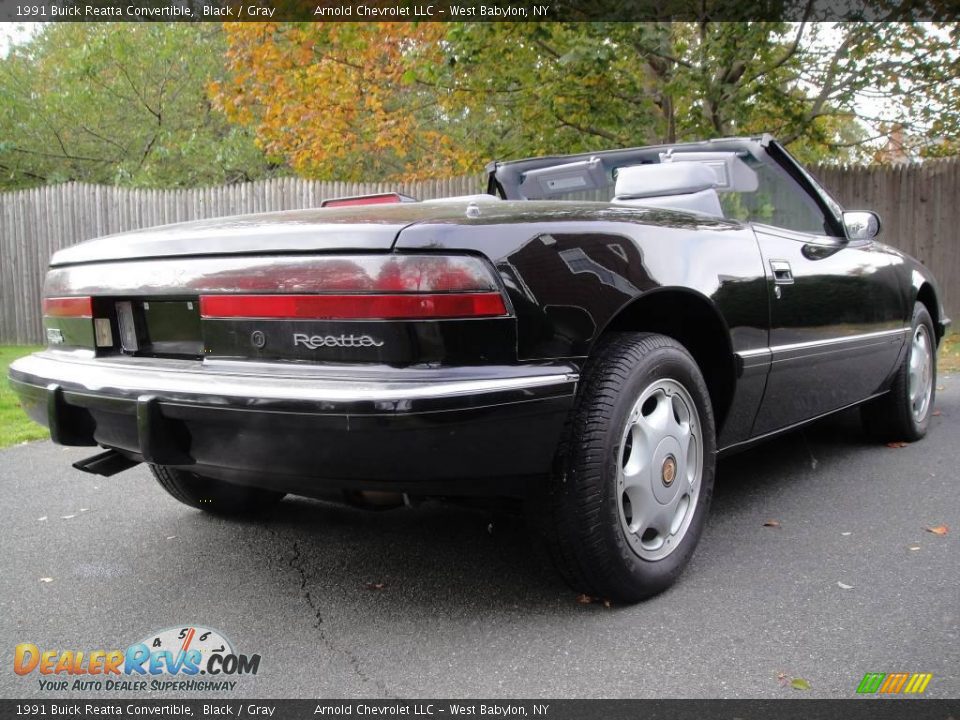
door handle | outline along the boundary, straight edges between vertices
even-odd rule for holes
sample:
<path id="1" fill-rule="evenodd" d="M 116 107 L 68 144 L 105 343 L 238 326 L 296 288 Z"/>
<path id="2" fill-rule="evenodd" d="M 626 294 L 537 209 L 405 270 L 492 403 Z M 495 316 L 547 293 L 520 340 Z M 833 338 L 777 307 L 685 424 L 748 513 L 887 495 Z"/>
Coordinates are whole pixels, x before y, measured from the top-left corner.
<path id="1" fill-rule="evenodd" d="M 775 285 L 794 284 L 794 279 L 791 267 L 789 262 L 781 260 L 770 260 L 770 266 L 773 273 Z"/>

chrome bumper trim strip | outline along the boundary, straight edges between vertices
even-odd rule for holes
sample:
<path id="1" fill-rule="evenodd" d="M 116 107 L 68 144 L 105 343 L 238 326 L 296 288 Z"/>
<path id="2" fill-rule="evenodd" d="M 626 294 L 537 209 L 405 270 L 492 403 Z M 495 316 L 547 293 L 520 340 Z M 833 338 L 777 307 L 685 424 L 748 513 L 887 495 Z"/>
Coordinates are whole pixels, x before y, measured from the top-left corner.
<path id="1" fill-rule="evenodd" d="M 324 402 L 338 403 L 437 399 L 576 384 L 579 375 L 571 368 L 539 368 L 543 372 L 511 377 L 447 378 L 388 379 L 384 380 L 342 378 L 328 375 L 284 374 L 284 367 L 278 363 L 271 375 L 228 371 L 224 368 L 205 368 L 201 362 L 194 362 L 195 369 L 186 369 L 185 363 L 177 363 L 176 367 L 164 368 L 158 363 L 126 363 L 60 358 L 45 354 L 35 354 L 15 361 L 11 366 L 11 373 L 18 381 L 43 385 L 53 383 L 98 394 L 129 396 L 144 394 L 191 396 L 198 398 L 225 397 L 261 400 Z M 269 364 L 260 362 L 258 369 L 265 373 Z"/>

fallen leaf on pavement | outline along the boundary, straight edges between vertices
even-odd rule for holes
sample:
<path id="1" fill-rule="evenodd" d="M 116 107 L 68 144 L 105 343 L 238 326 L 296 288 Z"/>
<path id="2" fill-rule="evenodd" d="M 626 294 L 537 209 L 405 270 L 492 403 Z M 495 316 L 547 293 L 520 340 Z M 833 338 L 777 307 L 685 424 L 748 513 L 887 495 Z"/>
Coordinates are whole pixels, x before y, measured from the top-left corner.
<path id="1" fill-rule="evenodd" d="M 798 690 L 810 690 L 811 686 L 809 682 L 802 678 L 793 678 L 790 683 L 791 687 Z"/>
<path id="2" fill-rule="evenodd" d="M 780 528 L 782 524 L 777 520 L 768 520 L 763 523 L 763 527 Z"/>
<path id="3" fill-rule="evenodd" d="M 941 416 L 942 414 L 943 413 L 939 410 L 935 410 L 932 412 L 932 416 Z"/>
<path id="4" fill-rule="evenodd" d="M 604 607 L 608 609 L 612 607 L 612 602 L 608 599 L 604 599 L 603 602 Z"/>
<path id="5" fill-rule="evenodd" d="M 948 534 L 949 528 L 945 525 L 942 524 L 934 526 L 925 528 L 926 531 L 939 536 L 944 536 Z"/>
<path id="6" fill-rule="evenodd" d="M 846 584 L 842 582 L 838 581 L 837 584 L 840 588 L 846 590 L 853 589 L 853 586 L 851 585 Z"/>
<path id="7" fill-rule="evenodd" d="M 372 590 L 379 591 L 385 589 L 386 583 L 381 582 L 377 583 L 368 583 L 366 587 L 368 590 Z"/>
<path id="8" fill-rule="evenodd" d="M 777 672 L 777 679 L 781 686 L 786 686 L 788 679 L 786 673 L 782 672 Z"/>
<path id="9" fill-rule="evenodd" d="M 909 445 L 909 443 L 902 441 L 895 441 L 886 443 L 886 446 L 889 448 L 897 449 L 905 447 Z"/>
<path id="10" fill-rule="evenodd" d="M 581 594 L 576 597 L 576 602 L 580 604 L 590 604 L 593 602 L 593 598 L 586 594 Z"/>

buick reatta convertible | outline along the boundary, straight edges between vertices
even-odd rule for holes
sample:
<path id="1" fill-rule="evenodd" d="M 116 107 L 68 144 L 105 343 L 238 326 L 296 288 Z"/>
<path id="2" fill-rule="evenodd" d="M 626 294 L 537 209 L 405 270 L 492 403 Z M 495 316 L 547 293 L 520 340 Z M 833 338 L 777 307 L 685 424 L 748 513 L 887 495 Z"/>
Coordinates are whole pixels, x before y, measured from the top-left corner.
<path id="1" fill-rule="evenodd" d="M 103 448 L 78 468 L 108 476 L 143 462 L 170 495 L 188 505 L 219 514 L 260 510 L 290 493 L 321 498 L 335 492 L 360 503 L 381 504 L 425 497 L 504 497 L 524 500 L 561 573 L 578 591 L 629 603 L 660 591 L 672 584 L 693 553 L 707 518 L 718 457 L 847 407 L 861 405 L 867 430 L 878 439 L 918 440 L 928 429 L 935 392 L 935 352 L 948 324 L 931 271 L 878 239 L 880 221 L 872 212 L 845 209 L 773 139 L 764 136 L 491 163 L 487 195 L 421 202 L 395 194 L 336 199 L 319 208 L 205 220 L 114 235 L 61 250 L 52 259 L 43 295 L 47 349 L 13 363 L 9 376 L 26 409 L 60 444 Z"/>

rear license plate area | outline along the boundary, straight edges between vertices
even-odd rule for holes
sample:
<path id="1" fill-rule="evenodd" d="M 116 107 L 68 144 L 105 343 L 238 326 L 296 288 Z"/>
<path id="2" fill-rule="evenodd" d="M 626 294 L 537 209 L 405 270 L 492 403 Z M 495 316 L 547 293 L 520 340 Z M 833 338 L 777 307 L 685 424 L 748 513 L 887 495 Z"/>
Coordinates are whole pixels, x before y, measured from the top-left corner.
<path id="1" fill-rule="evenodd" d="M 115 304 L 117 326 L 121 348 L 124 353 L 145 356 L 202 357 L 203 343 L 198 299 L 185 299 L 139 300 L 118 300 Z"/>
<path id="2" fill-rule="evenodd" d="M 203 347 L 198 299 L 184 300 L 142 301 L 142 310 L 150 353 L 156 355 L 201 356 Z"/>

